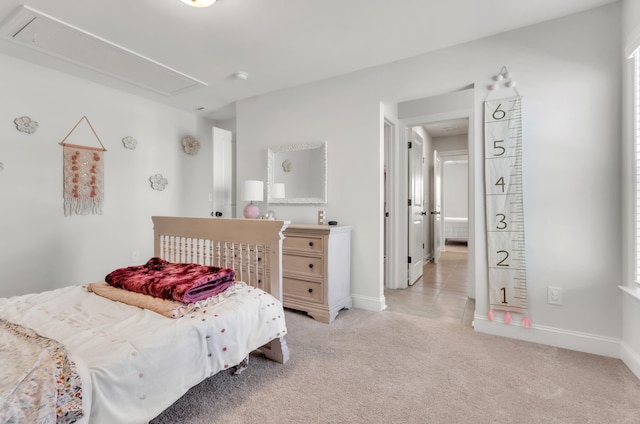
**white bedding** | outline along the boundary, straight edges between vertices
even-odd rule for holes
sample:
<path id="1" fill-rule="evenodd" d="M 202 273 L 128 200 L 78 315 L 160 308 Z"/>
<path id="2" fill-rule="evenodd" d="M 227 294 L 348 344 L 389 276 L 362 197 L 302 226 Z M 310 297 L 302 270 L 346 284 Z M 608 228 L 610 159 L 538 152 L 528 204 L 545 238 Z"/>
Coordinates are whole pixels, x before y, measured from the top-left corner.
<path id="1" fill-rule="evenodd" d="M 145 423 L 159 414 L 193 386 L 217 372 L 236 365 L 251 352 L 273 339 L 284 336 L 286 331 L 285 318 L 281 303 L 267 292 L 238 283 L 231 289 L 232 294 L 220 303 L 194 311 L 179 319 L 170 319 L 153 312 L 102 298 L 79 286 L 72 286 L 43 293 L 0 299 L 0 318 L 31 328 L 42 336 L 52 338 L 64 344 L 72 354 L 83 380 L 83 402 L 90 411 L 91 424 L 110 423 Z"/>

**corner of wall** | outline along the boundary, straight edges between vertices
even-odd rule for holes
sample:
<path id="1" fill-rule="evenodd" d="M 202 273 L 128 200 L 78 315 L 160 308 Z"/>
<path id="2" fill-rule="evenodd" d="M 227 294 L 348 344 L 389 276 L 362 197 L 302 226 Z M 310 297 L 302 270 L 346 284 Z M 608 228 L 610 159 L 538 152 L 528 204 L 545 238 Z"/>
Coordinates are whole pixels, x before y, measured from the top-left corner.
<path id="1" fill-rule="evenodd" d="M 352 307 L 376 312 L 380 312 L 386 309 L 386 302 L 384 296 L 377 298 L 360 295 L 356 294 L 352 294 L 353 303 Z"/>

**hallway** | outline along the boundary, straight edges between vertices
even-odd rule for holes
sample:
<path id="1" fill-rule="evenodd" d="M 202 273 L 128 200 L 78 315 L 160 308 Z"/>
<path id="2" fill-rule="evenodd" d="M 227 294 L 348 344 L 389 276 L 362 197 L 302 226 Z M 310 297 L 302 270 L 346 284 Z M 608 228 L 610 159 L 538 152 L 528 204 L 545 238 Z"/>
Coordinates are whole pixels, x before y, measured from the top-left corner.
<path id="1" fill-rule="evenodd" d="M 387 310 L 407 314 L 421 316 L 436 320 L 460 324 L 471 328 L 475 307 L 475 301 L 466 296 L 468 270 L 467 249 L 465 245 L 454 244 L 447 245 L 437 265 L 430 262 L 425 265 L 423 276 L 412 286 L 406 289 L 385 289 Z"/>

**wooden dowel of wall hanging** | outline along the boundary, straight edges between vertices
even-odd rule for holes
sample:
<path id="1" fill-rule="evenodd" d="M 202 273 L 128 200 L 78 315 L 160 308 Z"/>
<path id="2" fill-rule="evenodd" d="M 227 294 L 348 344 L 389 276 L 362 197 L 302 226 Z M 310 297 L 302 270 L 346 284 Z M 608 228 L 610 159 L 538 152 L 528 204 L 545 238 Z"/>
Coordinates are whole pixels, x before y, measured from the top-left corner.
<path id="1" fill-rule="evenodd" d="M 67 147 L 75 148 L 79 148 L 87 150 L 98 151 L 107 151 L 107 149 L 103 147 L 102 148 L 86 146 L 79 145 L 73 144 L 67 144 L 62 142 L 58 143 L 62 146 Z"/>

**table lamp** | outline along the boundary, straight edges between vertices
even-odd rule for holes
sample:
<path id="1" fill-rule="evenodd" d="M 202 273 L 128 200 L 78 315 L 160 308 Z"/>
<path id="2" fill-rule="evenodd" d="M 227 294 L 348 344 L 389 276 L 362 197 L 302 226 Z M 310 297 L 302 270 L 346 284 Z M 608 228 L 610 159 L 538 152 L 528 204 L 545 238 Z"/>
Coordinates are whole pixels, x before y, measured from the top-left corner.
<path id="1" fill-rule="evenodd" d="M 272 192 L 271 197 L 274 199 L 281 199 L 285 198 L 285 187 L 284 183 L 274 183 L 272 188 Z"/>
<path id="2" fill-rule="evenodd" d="M 259 207 L 252 202 L 255 201 L 263 201 L 263 182 L 255 180 L 248 180 L 244 182 L 244 200 L 251 202 L 246 205 L 243 211 L 245 218 L 251 219 L 255 219 L 259 217 L 260 213 Z"/>

